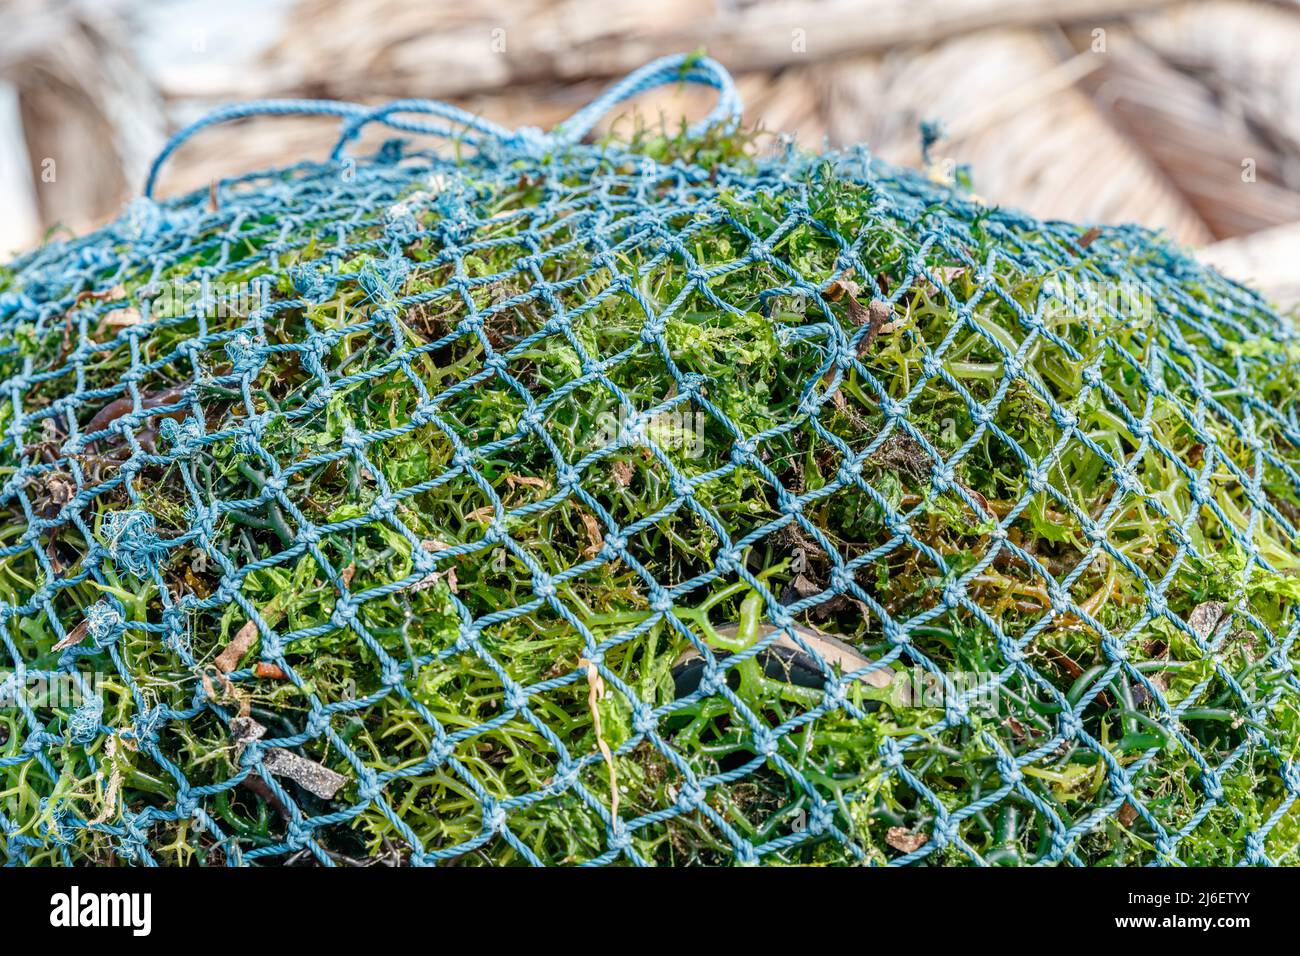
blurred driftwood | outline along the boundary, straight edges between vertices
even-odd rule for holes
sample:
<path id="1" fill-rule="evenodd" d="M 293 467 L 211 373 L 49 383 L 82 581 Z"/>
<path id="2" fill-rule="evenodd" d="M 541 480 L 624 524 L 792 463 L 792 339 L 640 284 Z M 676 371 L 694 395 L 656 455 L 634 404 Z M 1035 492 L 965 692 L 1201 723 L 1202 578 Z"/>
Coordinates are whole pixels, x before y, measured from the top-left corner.
<path id="1" fill-rule="evenodd" d="M 23 249 L 41 230 L 42 224 L 35 200 L 35 192 L 30 159 L 26 147 L 17 89 L 10 83 L 0 81 L 0 194 L 4 199 L 5 214 L 0 217 L 0 259 L 6 258 L 14 252 Z"/>
<path id="2" fill-rule="evenodd" d="M 1300 194 L 1285 186 L 1299 157 L 1277 147 L 1244 112 L 1238 99 L 1225 99 L 1193 76 L 1181 71 L 1122 27 L 1113 27 L 1107 34 L 1108 55 L 1099 58 L 1100 68 L 1081 79 L 1082 86 L 1092 94 L 1094 104 L 1131 146 L 1141 151 L 1182 196 L 1216 238 L 1242 235 L 1300 219 Z M 1089 50 L 1089 36 L 1077 32 L 1071 38 L 1076 49 Z"/>
<path id="3" fill-rule="evenodd" d="M 1211 235 L 1190 205 L 1145 154 L 1117 134 L 1073 83 L 1105 62 L 1103 56 L 1063 50 L 1038 31 L 990 30 L 955 38 L 925 50 L 890 56 L 874 73 L 854 62 L 841 65 L 842 81 L 831 80 L 830 123 L 833 141 L 867 141 L 880 156 L 913 165 L 920 159 L 916 128 L 921 119 L 941 118 L 948 126 L 951 136 L 934 147 L 935 154 L 951 163 L 969 163 L 977 192 L 991 201 L 1015 204 L 1044 217 L 1107 221 L 1138 221 L 1164 229 L 1183 243 L 1200 244 Z"/>
<path id="4" fill-rule="evenodd" d="M 4 27 L 0 32 L 0 81 L 10 86 L 17 101 L 21 130 L 5 130 L 24 144 L 30 170 L 29 189 L 35 188 L 30 198 L 45 226 L 60 224 L 80 230 L 116 212 L 124 195 L 137 188 L 148 163 L 163 141 L 161 104 L 154 86 L 137 66 L 122 20 L 113 15 L 112 4 L 65 0 L 6 0 L 0 10 Z"/>
<path id="5" fill-rule="evenodd" d="M 1193 75 L 1282 145 L 1292 157 L 1300 155 L 1300 13 L 1295 9 L 1255 2 L 1208 2 L 1183 4 L 1159 16 L 1136 17 L 1133 29 L 1143 41 L 1171 62 Z M 1288 166 L 1288 186 L 1300 188 L 1300 171 Z"/>
<path id="6" fill-rule="evenodd" d="M 657 3 L 622 3 L 611 0 L 528 0 L 506 5 L 491 0 L 413 5 L 402 0 L 305 0 L 295 18 L 295 28 L 266 57 L 276 87 L 309 94 L 452 97 L 503 86 L 620 75 L 659 55 L 703 47 L 736 70 L 755 71 L 819 62 L 832 57 L 926 43 L 988 27 L 1016 27 L 1030 24 L 1092 22 L 1162 5 L 1166 0 L 757 0 L 736 4 L 713 0 L 663 0 Z"/>
<path id="7" fill-rule="evenodd" d="M 1202 249 L 1197 258 L 1228 276 L 1253 287 L 1282 308 L 1294 312 L 1300 305 L 1300 271 L 1295 264 L 1300 261 L 1300 223 L 1293 223 L 1269 230 L 1217 243 Z"/>

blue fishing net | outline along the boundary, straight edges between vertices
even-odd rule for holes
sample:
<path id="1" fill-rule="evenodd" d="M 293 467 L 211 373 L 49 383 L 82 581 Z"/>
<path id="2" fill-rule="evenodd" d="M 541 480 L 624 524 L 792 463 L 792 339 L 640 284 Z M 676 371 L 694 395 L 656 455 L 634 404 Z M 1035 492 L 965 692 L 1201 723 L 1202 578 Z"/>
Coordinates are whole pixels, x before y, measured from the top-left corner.
<path id="1" fill-rule="evenodd" d="M 90 236 L 52 242 L 0 270 L 0 509 L 0 615 L 6 669 L 0 677 L 0 855 L 9 863 L 263 863 L 1295 863 L 1298 827 L 1296 639 L 1300 524 L 1300 341 L 1262 299 L 1137 226 L 1087 230 L 991 206 L 964 186 L 876 161 L 865 148 L 811 155 L 787 143 L 746 153 L 733 81 L 709 58 L 674 56 L 640 69 L 555 131 L 507 130 L 440 103 L 265 102 L 225 109 L 179 133 L 156 163 L 145 196 Z M 159 167 L 176 146 L 213 122 L 289 112 L 338 116 L 344 129 L 331 158 L 241 177 L 177 199 L 150 199 Z M 716 88 L 718 107 L 695 127 L 584 144 L 609 108 L 645 89 L 681 80 Z M 434 151 L 397 139 L 362 160 L 345 148 L 374 124 L 451 141 Z"/>

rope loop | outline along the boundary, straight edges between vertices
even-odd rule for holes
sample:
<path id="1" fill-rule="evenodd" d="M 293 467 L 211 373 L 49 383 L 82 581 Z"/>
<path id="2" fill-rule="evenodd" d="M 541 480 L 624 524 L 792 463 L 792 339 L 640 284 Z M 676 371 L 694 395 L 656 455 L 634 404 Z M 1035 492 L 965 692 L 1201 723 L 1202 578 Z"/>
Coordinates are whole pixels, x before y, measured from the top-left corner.
<path id="1" fill-rule="evenodd" d="M 347 143 L 358 138 L 365 127 L 374 122 L 404 132 L 459 140 L 475 146 L 490 139 L 529 155 L 539 155 L 558 146 L 576 145 L 614 108 L 641 93 L 678 82 L 707 86 L 719 91 L 719 100 L 707 117 L 688 128 L 688 136 L 700 137 L 713 128 L 733 128 L 739 121 L 743 107 L 732 77 L 722 65 L 711 58 L 694 54 L 676 54 L 657 59 L 624 77 L 548 134 L 529 126 L 513 131 L 459 107 L 436 100 L 405 99 L 374 107 L 344 101 L 304 99 L 268 99 L 222 107 L 185 126 L 169 139 L 151 165 L 142 194 L 152 201 L 161 167 L 178 148 L 202 130 L 226 122 L 258 116 L 316 115 L 337 117 L 342 121 L 339 138 L 330 153 L 330 161 L 340 161 Z M 424 114 L 446 122 L 439 123 L 414 120 L 398 114 Z"/>

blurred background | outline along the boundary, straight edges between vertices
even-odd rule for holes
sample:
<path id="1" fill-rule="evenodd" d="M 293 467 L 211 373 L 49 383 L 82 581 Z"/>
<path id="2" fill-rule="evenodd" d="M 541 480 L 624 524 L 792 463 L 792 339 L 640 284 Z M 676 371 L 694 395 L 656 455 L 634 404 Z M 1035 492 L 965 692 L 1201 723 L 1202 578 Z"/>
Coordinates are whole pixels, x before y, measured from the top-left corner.
<path id="1" fill-rule="evenodd" d="M 656 0 L 41 0 L 0 0 L 0 255 L 31 247 L 56 230 L 80 232 L 113 217 L 140 189 L 148 165 L 171 131 L 218 105 L 261 96 L 327 97 L 373 103 L 404 97 L 447 99 L 509 126 L 551 126 L 590 100 L 605 84 L 660 54 L 705 48 L 736 75 L 749 120 L 812 147 L 866 142 L 876 154 L 903 165 L 920 165 L 918 122 L 938 119 L 949 132 L 930 156 L 944 166 L 968 165 L 979 195 L 1044 216 L 1105 223 L 1135 221 L 1164 231 L 1231 276 L 1254 283 L 1286 309 L 1300 299 L 1300 0 Z M 204 132 L 174 155 L 159 186 L 162 196 L 205 186 L 218 177 L 325 155 L 337 136 L 334 122 L 281 117 L 228 125 Z M 649 118 L 700 117 L 710 106 L 707 93 L 671 90 L 641 97 L 630 107 Z"/>

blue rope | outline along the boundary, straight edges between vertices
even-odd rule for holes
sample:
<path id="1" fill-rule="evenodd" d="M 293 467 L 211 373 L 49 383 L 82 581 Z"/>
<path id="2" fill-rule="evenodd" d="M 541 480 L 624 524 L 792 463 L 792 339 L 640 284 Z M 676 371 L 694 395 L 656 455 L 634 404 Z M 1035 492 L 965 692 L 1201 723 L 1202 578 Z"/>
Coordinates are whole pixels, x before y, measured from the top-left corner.
<path id="1" fill-rule="evenodd" d="M 646 91 L 680 82 L 707 86 L 719 91 L 719 101 L 709 115 L 689 128 L 688 135 L 696 139 L 712 128 L 732 128 L 739 122 L 743 107 L 730 74 L 712 58 L 672 54 L 651 62 L 609 87 L 602 95 L 559 125 L 549 136 L 527 128 L 514 132 L 463 109 L 435 100 L 406 99 L 371 108 L 359 104 L 332 100 L 286 99 L 261 100 L 219 108 L 181 129 L 169 139 L 151 165 L 142 194 L 152 200 L 160 169 L 173 152 L 203 129 L 226 122 L 260 116 L 313 115 L 338 117 L 344 120 L 340 136 L 329 157 L 337 162 L 346 144 L 356 139 L 367 124 L 377 123 L 405 132 L 435 136 L 477 144 L 484 138 L 536 152 L 580 142 L 603 116 L 624 102 Z M 430 115 L 447 120 L 450 125 L 419 123 L 394 117 L 412 113 Z"/>
<path id="2" fill-rule="evenodd" d="M 729 129 L 739 124 L 743 107 L 732 77 L 724 67 L 711 58 L 685 55 L 673 55 L 660 58 L 635 71 L 606 90 L 591 103 L 557 126 L 553 134 L 565 143 L 578 143 L 593 129 L 598 121 L 622 103 L 649 90 L 681 82 L 711 87 L 719 92 L 719 101 L 707 117 L 688 128 L 687 135 L 691 138 L 700 138 L 712 129 Z"/>

